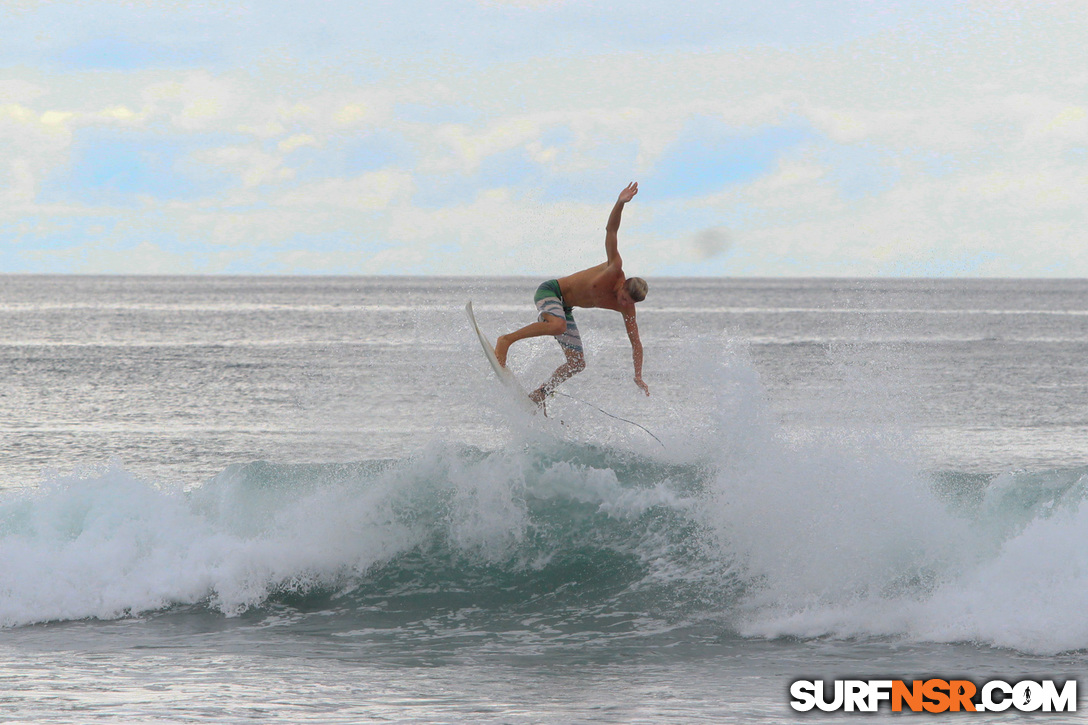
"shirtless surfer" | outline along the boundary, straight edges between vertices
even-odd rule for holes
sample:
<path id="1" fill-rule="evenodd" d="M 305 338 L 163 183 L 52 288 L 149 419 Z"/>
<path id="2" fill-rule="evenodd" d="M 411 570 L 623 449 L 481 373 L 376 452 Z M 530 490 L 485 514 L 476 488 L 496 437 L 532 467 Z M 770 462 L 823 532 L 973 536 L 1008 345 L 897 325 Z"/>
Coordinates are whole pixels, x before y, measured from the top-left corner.
<path id="1" fill-rule="evenodd" d="M 607 262 L 556 280 L 550 280 L 540 285 L 534 298 L 539 314 L 538 321 L 498 338 L 494 353 L 498 361 L 505 368 L 509 345 L 521 339 L 549 335 L 555 337 L 566 357 L 566 362 L 556 369 L 550 379 L 528 396 L 539 405 L 560 384 L 585 368 L 585 360 L 579 332 L 572 314 L 572 307 L 611 309 L 621 313 L 632 349 L 635 383 L 649 396 L 648 386 L 642 379 L 643 352 L 636 321 L 635 303 L 644 300 L 648 287 L 646 281 L 638 277 L 626 278 L 622 269 L 622 261 L 618 251 L 618 232 L 623 208 L 638 192 L 637 182 L 632 182 L 621 192 L 608 220 L 605 243 Z"/>

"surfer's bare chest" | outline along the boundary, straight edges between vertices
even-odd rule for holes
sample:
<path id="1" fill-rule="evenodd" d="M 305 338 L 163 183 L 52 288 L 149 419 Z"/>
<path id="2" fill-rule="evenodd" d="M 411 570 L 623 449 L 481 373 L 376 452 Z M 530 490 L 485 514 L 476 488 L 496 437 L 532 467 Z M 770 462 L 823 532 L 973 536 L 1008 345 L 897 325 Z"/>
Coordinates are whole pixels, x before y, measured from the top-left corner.
<path id="1" fill-rule="evenodd" d="M 564 297 L 564 303 L 571 306 L 591 308 L 596 307 L 615 309 L 618 303 L 616 289 L 623 281 L 622 272 L 605 265 L 599 267 L 591 268 L 559 280 Z"/>

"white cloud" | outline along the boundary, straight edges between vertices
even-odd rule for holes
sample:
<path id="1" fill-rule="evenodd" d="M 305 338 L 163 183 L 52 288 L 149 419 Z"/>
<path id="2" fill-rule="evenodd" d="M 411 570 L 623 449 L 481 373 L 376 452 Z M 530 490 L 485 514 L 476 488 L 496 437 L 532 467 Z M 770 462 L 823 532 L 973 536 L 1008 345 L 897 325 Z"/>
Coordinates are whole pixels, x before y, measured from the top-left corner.
<path id="1" fill-rule="evenodd" d="M 730 194 L 705 199 L 706 204 L 725 213 L 739 203 L 753 210 L 761 221 L 735 233 L 735 240 L 748 271 L 754 274 L 874 275 L 887 274 L 915 274 L 1078 275 L 1088 268 L 1088 234 L 1082 200 L 1088 192 L 1088 172 L 1074 164 L 1031 172 L 987 171 L 937 178 L 923 174 L 910 175 L 885 193 L 849 203 L 841 197 L 827 173 L 821 175 L 810 164 L 786 164 L 777 174 Z M 1028 243 L 1034 253 L 1022 253 Z"/>
<path id="2" fill-rule="evenodd" d="M 633 174 L 651 175 L 693 118 L 713 118 L 743 134 L 778 124 L 811 129 L 812 137 L 780 159 L 772 172 L 697 198 L 661 201 L 665 194 L 644 183 L 636 211 L 624 224 L 625 240 L 651 271 L 674 263 L 677 238 L 716 272 L 874 274 L 964 262 L 990 274 L 1088 274 L 1082 229 L 1088 228 L 1084 148 L 1088 142 L 1088 5 L 1010 3 L 937 8 L 906 25 L 848 42 L 777 47 L 753 45 L 620 54 L 586 46 L 553 56 L 516 62 L 399 62 L 345 71 L 346 62 L 308 65 L 275 58 L 237 69 L 50 72 L 17 68 L 0 85 L 0 216 L 9 221 L 61 211 L 36 201 L 43 182 L 72 161 L 73 137 L 87 129 L 104 128 L 161 137 L 164 144 L 212 138 L 186 161 L 235 177 L 236 188 L 184 203 L 149 200 L 147 213 L 166 219 L 171 233 L 222 253 L 274 241 L 282 264 L 308 269 L 357 264 L 348 271 L 548 272 L 598 262 L 598 238 L 615 189 L 603 187 L 613 175 L 618 189 Z M 326 149 L 377 132 L 373 137 L 402 139 L 408 150 L 382 169 L 358 174 L 310 165 L 301 180 L 289 154 L 304 147 Z M 875 151 L 888 182 L 848 190 L 849 163 L 841 149 Z M 591 203 L 542 202 L 540 186 L 556 176 L 593 178 Z M 536 165 L 524 181 L 472 177 L 503 153 Z M 473 185 L 426 204 L 413 206 L 428 174 Z M 700 229 L 728 227 L 730 247 L 699 242 Z M 68 206 L 61 213 L 78 216 L 143 212 Z M 315 250 L 304 246 L 314 234 L 341 248 Z M 361 251 L 359 238 L 379 242 Z"/>
<path id="3" fill-rule="evenodd" d="M 282 153 L 286 154 L 303 147 L 310 146 L 318 146 L 318 141 L 312 134 L 306 133 L 300 133 L 284 139 L 277 144 L 277 149 Z"/>
<path id="4" fill-rule="evenodd" d="M 363 251 L 352 249 L 325 252 L 306 249 L 294 249 L 287 251 L 279 252 L 273 256 L 273 265 L 277 271 L 285 270 L 296 273 L 327 273 L 331 270 L 359 270 L 364 268 L 369 255 Z"/>
<path id="5" fill-rule="evenodd" d="M 457 169 L 469 172 L 475 171 L 483 160 L 492 155 L 524 146 L 536 140 L 541 133 L 541 125 L 533 119 L 525 117 L 512 117 L 496 122 L 477 132 L 461 124 L 448 124 L 439 126 L 434 132 L 434 137 L 443 142 L 453 151 Z M 428 164 L 425 169 L 431 171 L 440 171 L 447 170 L 447 164 L 440 159 L 437 163 Z"/>
<path id="6" fill-rule="evenodd" d="M 107 123 L 112 122 L 116 122 L 123 125 L 136 125 L 145 121 L 148 115 L 146 111 L 138 112 L 132 110 L 124 105 L 118 105 L 103 109 L 97 115 L 97 119 Z"/>
<path id="7" fill-rule="evenodd" d="M 381 210 L 398 200 L 406 200 L 412 193 L 414 186 L 411 174 L 395 169 L 388 169 L 363 174 L 354 178 L 342 179 L 327 179 L 307 184 L 277 196 L 274 202 L 275 206 L 317 210 L 329 207 L 351 210 Z"/>
<path id="8" fill-rule="evenodd" d="M 192 156 L 193 161 L 227 172 L 240 178 L 244 187 L 248 189 L 256 187 L 285 181 L 294 177 L 295 171 L 284 166 L 281 157 L 267 153 L 255 148 L 233 146 L 197 151 Z"/>
<path id="9" fill-rule="evenodd" d="M 15 103 L 31 103 L 45 93 L 45 89 L 35 83 L 16 78 L 0 79 L 0 104 Z"/>
<path id="10" fill-rule="evenodd" d="M 389 239 L 397 241 L 403 250 L 386 254 L 386 258 L 408 258 L 404 249 L 424 249 L 427 261 L 426 271 L 465 274 L 560 274 L 604 261 L 604 227 L 611 201 L 600 204 L 560 203 L 543 204 L 530 198 L 516 196 L 509 188 L 495 188 L 481 192 L 472 202 L 436 209 L 423 209 L 401 206 L 395 208 L 387 231 Z"/>
<path id="11" fill-rule="evenodd" d="M 38 120 L 38 115 L 31 109 L 17 103 L 7 103 L 0 106 L 0 118 L 4 118 L 13 121 L 29 125 L 34 124 Z"/>
<path id="12" fill-rule="evenodd" d="M 0 220 L 14 220 L 27 213 L 34 213 L 35 201 L 42 181 L 49 173 L 67 163 L 71 137 L 69 125 L 70 115 L 51 111 L 40 113 L 35 109 L 15 103 L 0 104 Z"/>
<path id="13" fill-rule="evenodd" d="M 172 252 L 150 242 L 141 242 L 134 245 L 114 246 L 107 237 L 88 244 L 56 250 L 32 251 L 27 254 L 68 272 L 84 274 L 175 274 L 181 272 L 203 271 L 195 267 L 191 255 Z"/>

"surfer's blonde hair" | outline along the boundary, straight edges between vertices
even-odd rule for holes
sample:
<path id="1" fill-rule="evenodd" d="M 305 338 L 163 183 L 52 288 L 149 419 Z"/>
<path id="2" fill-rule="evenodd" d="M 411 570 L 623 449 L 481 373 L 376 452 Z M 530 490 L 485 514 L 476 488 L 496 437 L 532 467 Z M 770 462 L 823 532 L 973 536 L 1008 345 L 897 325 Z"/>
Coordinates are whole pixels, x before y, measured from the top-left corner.
<path id="1" fill-rule="evenodd" d="M 634 302 L 639 302 L 645 299 L 648 291 L 648 284 L 643 278 L 637 277 L 633 277 L 626 280 L 625 287 L 629 295 Z"/>

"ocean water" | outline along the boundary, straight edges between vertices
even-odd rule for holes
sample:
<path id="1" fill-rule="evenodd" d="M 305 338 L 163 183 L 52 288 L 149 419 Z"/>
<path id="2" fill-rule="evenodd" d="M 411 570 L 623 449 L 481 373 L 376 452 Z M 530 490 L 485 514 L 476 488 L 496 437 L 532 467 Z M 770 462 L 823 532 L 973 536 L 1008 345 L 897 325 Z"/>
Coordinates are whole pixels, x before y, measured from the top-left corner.
<path id="1" fill-rule="evenodd" d="M 1040 280 L 654 280 L 639 313 L 650 398 L 631 382 L 630 349 L 614 312 L 578 310 L 589 365 L 549 402 L 547 417 L 522 414 L 493 379 L 462 310 L 469 298 L 490 337 L 532 321 L 535 280 L 502 278 L 113 278 L 0 276 L 0 723 L 262 722 L 295 723 L 422 722 L 796 722 L 787 690 L 794 679 L 964 677 L 977 681 L 1082 677 L 1088 662 L 1088 282 Z M 510 366 L 528 388 L 540 383 L 563 358 L 553 340 L 537 338 L 512 347 Z M 944 718 L 1000 723 L 1029 718 L 1011 712 Z M 1078 721 L 1080 712 L 1043 716 L 1049 722 Z"/>

